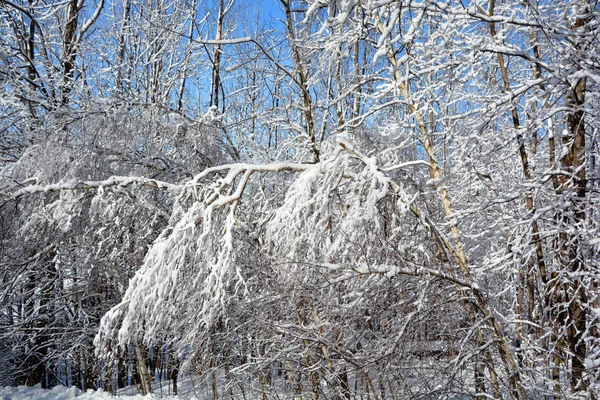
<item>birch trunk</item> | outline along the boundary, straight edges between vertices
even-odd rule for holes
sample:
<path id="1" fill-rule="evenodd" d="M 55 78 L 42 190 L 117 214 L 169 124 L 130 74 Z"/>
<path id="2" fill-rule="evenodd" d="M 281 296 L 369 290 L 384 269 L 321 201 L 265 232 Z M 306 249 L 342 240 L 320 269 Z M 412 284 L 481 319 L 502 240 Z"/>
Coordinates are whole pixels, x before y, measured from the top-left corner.
<path id="1" fill-rule="evenodd" d="M 134 347 L 137 367 L 140 378 L 140 386 L 143 395 L 152 393 L 152 389 L 150 383 L 148 372 L 146 364 L 145 349 L 142 348 L 140 344 L 135 344 Z"/>

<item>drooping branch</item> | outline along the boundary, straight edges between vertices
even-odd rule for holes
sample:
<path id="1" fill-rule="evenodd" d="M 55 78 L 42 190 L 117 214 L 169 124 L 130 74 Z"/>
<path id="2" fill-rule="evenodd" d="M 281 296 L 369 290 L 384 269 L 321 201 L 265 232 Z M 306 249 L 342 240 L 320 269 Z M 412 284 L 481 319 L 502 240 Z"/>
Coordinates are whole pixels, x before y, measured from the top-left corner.
<path id="1" fill-rule="evenodd" d="M 99 181 L 85 181 L 59 182 L 54 184 L 42 185 L 32 185 L 26 186 L 12 193 L 6 193 L 8 200 L 14 200 L 27 195 L 38 193 L 43 193 L 63 191 L 69 191 L 95 189 L 118 186 L 119 187 L 126 187 L 133 184 L 137 184 L 157 189 L 172 191 L 179 188 L 180 186 L 166 182 L 154 179 L 142 177 L 132 177 L 114 176 L 105 180 Z"/>

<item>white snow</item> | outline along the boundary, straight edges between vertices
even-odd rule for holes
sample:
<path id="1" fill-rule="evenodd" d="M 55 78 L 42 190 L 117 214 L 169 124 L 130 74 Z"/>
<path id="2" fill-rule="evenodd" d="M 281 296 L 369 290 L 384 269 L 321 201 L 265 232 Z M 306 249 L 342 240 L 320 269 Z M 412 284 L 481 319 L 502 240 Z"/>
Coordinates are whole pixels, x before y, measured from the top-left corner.
<path id="1" fill-rule="evenodd" d="M 180 399 L 180 397 L 174 396 L 161 396 L 158 394 L 151 394 L 144 396 L 140 394 L 126 395 L 114 395 L 101 389 L 95 391 L 90 389 L 85 393 L 75 387 L 67 388 L 63 386 L 58 386 L 51 389 L 43 389 L 38 385 L 33 387 L 22 386 L 16 387 L 6 387 L 0 388 L 0 399 L 5 400 L 65 400 L 69 399 L 92 400 L 141 400 L 160 399 L 169 400 Z"/>
<path id="2" fill-rule="evenodd" d="M 586 359 L 585 362 L 586 369 L 590 370 L 593 369 L 600 367 L 600 359 Z"/>
<path id="3" fill-rule="evenodd" d="M 23 386 L 13 387 L 9 386 L 5 387 L 0 387 L 0 400 L 66 400 L 70 399 L 87 400 L 151 400 L 155 399 L 168 400 L 198 400 L 198 393 L 195 393 L 195 386 L 192 378 L 188 376 L 181 378 L 178 384 L 178 388 L 179 396 L 171 395 L 170 387 L 172 381 L 152 382 L 153 393 L 145 396 L 141 394 L 136 386 L 130 386 L 118 390 L 116 394 L 109 393 L 101 389 L 95 390 L 89 390 L 84 392 L 77 388 L 73 387 L 57 386 L 51 389 L 42 389 L 39 384 L 33 387 Z"/>

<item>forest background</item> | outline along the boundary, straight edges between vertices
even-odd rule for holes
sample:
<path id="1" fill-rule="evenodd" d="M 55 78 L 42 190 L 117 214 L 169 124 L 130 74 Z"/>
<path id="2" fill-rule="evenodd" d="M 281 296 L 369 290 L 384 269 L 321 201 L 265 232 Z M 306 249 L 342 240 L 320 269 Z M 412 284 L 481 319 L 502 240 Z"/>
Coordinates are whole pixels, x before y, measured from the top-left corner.
<path id="1" fill-rule="evenodd" d="M 149 380 L 177 378 L 179 370 L 200 376 L 213 398 L 277 397 L 318 398 L 596 398 L 600 389 L 599 285 L 600 273 L 599 151 L 600 15 L 597 0 L 284 0 L 257 3 L 239 0 L 0 0 L 0 370 L 0 383 L 51 386 L 58 384 L 115 391 L 135 378 L 144 392 L 150 391 Z"/>

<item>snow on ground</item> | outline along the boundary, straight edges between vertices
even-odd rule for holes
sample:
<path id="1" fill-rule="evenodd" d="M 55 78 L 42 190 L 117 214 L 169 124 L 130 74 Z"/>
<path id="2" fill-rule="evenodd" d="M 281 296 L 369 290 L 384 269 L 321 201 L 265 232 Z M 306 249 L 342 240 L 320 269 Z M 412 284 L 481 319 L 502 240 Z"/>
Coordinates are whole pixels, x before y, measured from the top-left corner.
<path id="1" fill-rule="evenodd" d="M 99 389 L 98 391 L 89 390 L 85 393 L 74 387 L 69 388 L 62 386 L 58 386 L 51 389 L 43 389 L 38 385 L 34 387 L 21 386 L 17 387 L 0 387 L 0 400 L 66 400 L 70 399 L 85 400 L 149 400 L 153 399 L 170 400 L 180 400 L 185 399 L 196 400 L 199 398 L 194 395 L 194 383 L 192 379 L 188 377 L 180 380 L 178 387 L 179 396 L 171 396 L 170 386 L 171 381 L 153 382 L 153 394 L 146 396 L 142 396 L 136 386 L 131 386 L 117 390 L 117 396 Z"/>
<path id="2" fill-rule="evenodd" d="M 62 386 L 58 386 L 51 389 L 43 389 L 38 385 L 34 387 L 21 386 L 17 387 L 6 387 L 0 388 L 0 400 L 64 400 L 77 398 L 83 400 L 96 400 L 107 399 L 111 397 L 111 395 L 101 390 L 97 391 L 89 391 L 85 393 L 78 389 L 73 387 L 69 388 Z M 132 400 L 135 398 L 127 398 Z"/>

